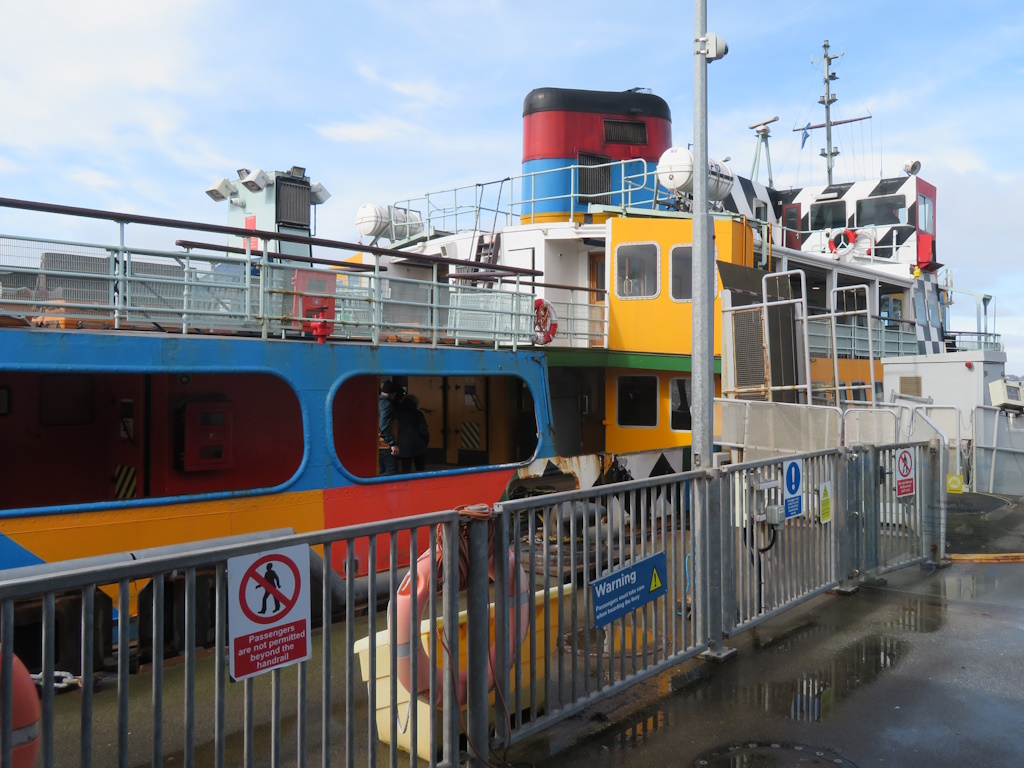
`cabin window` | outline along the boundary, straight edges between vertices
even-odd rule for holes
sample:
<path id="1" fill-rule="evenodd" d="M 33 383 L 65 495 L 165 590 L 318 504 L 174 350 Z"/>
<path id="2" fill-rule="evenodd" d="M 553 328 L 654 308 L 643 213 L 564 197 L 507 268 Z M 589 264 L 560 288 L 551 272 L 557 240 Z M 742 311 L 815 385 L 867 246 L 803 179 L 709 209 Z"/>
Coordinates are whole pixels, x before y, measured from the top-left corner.
<path id="1" fill-rule="evenodd" d="M 869 387 L 865 381 L 853 381 L 851 384 L 851 388 L 850 392 L 852 401 L 857 402 L 867 402 L 868 398 L 868 393 Z"/>
<path id="2" fill-rule="evenodd" d="M 689 301 L 693 299 L 692 280 L 692 245 L 674 246 L 671 251 L 670 267 L 671 299 L 679 301 Z"/>
<path id="3" fill-rule="evenodd" d="M 618 425 L 634 427 L 653 427 L 658 425 L 658 379 L 654 376 L 620 376 L 617 381 L 617 409 Z"/>
<path id="4" fill-rule="evenodd" d="M 616 290 L 618 298 L 649 298 L 657 296 L 659 292 L 659 249 L 655 243 L 619 245 L 616 251 L 615 268 L 616 278 Z"/>
<path id="5" fill-rule="evenodd" d="M 857 201 L 856 206 L 856 221 L 858 227 L 871 226 L 893 226 L 907 223 L 907 214 L 906 199 L 904 195 L 893 195 L 889 196 L 870 198 Z"/>
<path id="6" fill-rule="evenodd" d="M 941 327 L 943 323 L 943 319 L 939 304 L 938 295 L 938 287 L 933 285 L 927 285 L 929 313 L 931 324 L 936 327 Z"/>
<path id="7" fill-rule="evenodd" d="M 842 228 L 847 227 L 846 214 L 846 201 L 831 201 L 829 202 L 812 204 L 810 208 L 810 230 L 820 230 Z"/>
<path id="8" fill-rule="evenodd" d="M 934 200 L 924 195 L 918 195 L 918 210 L 917 214 L 918 224 L 918 231 L 925 234 L 934 234 L 935 230 L 935 205 Z"/>
<path id="9" fill-rule="evenodd" d="M 690 378 L 677 378 L 670 380 L 671 424 L 671 430 L 691 430 L 691 413 L 690 408 L 691 382 Z"/>
<path id="10" fill-rule="evenodd" d="M 492 465 L 518 464 L 530 460 L 536 452 L 539 432 L 532 395 L 526 382 L 515 376 L 462 375 L 458 376 L 396 375 L 392 376 L 360 375 L 345 379 L 336 391 L 331 406 L 333 444 L 338 464 L 354 477 L 364 479 L 397 472 L 393 479 L 424 473 L 448 472 Z M 397 388 L 389 430 L 393 443 L 398 446 L 397 465 L 393 466 L 380 455 L 380 388 L 385 378 Z"/>

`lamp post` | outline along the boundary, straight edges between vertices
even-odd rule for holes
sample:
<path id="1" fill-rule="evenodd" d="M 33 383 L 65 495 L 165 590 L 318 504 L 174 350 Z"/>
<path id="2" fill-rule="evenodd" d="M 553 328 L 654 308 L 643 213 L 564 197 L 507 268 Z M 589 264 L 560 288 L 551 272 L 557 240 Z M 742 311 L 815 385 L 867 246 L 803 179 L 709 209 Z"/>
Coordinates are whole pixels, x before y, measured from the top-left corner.
<path id="1" fill-rule="evenodd" d="M 708 208 L 708 179 L 707 62 L 722 58 L 728 51 L 728 46 L 716 34 L 707 32 L 706 0 L 694 0 L 694 174 L 692 223 L 693 227 L 693 336 L 692 377 L 693 386 L 692 435 L 693 462 L 695 467 L 709 468 L 712 464 L 712 432 L 714 385 L 713 358 L 715 280 L 712 257 L 713 223 Z"/>

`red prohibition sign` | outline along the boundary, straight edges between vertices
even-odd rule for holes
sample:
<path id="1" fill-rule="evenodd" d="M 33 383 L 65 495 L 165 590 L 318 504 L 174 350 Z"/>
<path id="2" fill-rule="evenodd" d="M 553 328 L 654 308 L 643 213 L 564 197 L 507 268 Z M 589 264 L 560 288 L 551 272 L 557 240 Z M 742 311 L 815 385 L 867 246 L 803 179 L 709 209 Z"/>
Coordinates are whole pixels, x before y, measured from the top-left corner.
<path id="1" fill-rule="evenodd" d="M 301 582 L 298 568 L 291 559 L 279 554 L 268 554 L 259 559 L 248 568 L 241 580 L 239 591 L 239 600 L 241 608 L 246 617 L 259 624 L 269 624 L 277 622 L 284 618 L 295 605 L 299 596 Z M 268 562 L 283 563 L 293 574 L 294 591 L 289 599 L 280 589 L 271 584 L 267 580 L 257 569 Z M 250 579 L 281 603 L 282 608 L 269 615 L 262 615 L 252 609 L 249 605 L 246 598 L 246 589 L 249 583 Z"/>
<path id="2" fill-rule="evenodd" d="M 900 453 L 899 460 L 899 472 L 902 477 L 909 477 L 911 469 L 911 456 L 909 452 L 905 450 Z"/>

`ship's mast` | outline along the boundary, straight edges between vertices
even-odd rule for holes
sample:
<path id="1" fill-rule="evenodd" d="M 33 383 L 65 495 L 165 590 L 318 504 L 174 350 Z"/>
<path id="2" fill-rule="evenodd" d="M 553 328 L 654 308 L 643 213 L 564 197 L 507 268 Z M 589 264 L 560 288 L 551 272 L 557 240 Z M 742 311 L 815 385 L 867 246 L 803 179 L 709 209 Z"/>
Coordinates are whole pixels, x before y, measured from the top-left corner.
<path id="1" fill-rule="evenodd" d="M 824 55 L 822 60 L 824 64 L 824 84 L 825 92 L 823 96 L 819 98 L 819 103 L 824 104 L 827 152 L 824 148 L 820 154 L 826 158 L 828 183 L 831 187 L 833 180 L 834 157 L 839 154 L 838 148 L 833 148 L 832 137 L 831 104 L 837 100 L 837 96 L 830 91 L 830 85 L 832 80 L 838 79 L 837 74 L 830 71 L 830 62 L 844 54 L 829 56 L 829 42 L 826 38 L 823 45 Z"/>
<path id="2" fill-rule="evenodd" d="M 827 165 L 827 174 L 829 187 L 833 184 L 833 177 L 834 159 L 840 152 L 838 147 L 833 147 L 832 140 L 832 127 L 839 125 L 870 119 L 870 114 L 865 116 L 834 121 L 831 118 L 831 105 L 839 98 L 831 92 L 831 82 L 838 79 L 838 75 L 831 71 L 830 65 L 833 60 L 839 58 L 844 54 L 830 55 L 829 41 L 825 40 L 823 45 L 824 55 L 822 59 L 815 60 L 811 63 L 824 62 L 824 95 L 819 98 L 819 103 L 825 107 L 825 123 L 814 125 L 809 124 L 803 128 L 793 128 L 794 132 L 801 132 L 806 133 L 811 130 L 824 127 L 826 131 L 826 148 L 821 149 L 820 155 L 826 159 Z"/>

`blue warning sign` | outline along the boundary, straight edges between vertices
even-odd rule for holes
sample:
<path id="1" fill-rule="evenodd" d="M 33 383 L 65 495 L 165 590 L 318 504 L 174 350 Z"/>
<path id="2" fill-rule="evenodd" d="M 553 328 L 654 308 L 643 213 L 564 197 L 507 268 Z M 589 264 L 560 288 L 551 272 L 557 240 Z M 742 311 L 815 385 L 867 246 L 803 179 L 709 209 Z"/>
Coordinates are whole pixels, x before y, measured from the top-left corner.
<path id="1" fill-rule="evenodd" d="M 594 627 L 600 627 L 606 625 L 667 593 L 667 556 L 663 551 L 634 562 L 595 581 L 591 584 L 594 609 Z"/>

